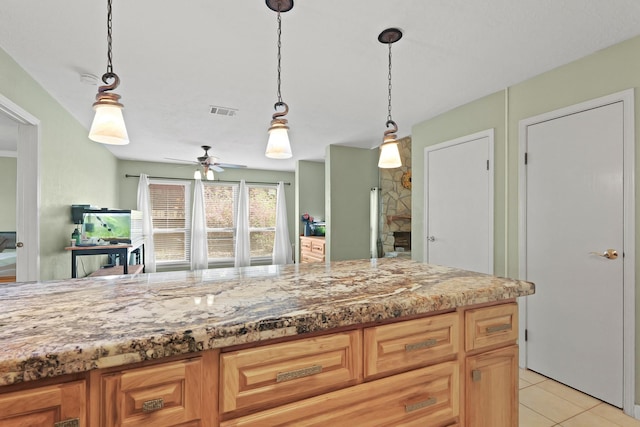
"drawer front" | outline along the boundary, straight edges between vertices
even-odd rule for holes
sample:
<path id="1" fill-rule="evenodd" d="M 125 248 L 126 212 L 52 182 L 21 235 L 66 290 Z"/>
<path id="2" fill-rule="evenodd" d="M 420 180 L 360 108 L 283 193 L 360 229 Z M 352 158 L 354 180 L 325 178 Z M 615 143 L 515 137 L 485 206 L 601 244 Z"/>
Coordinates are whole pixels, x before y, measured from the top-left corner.
<path id="1" fill-rule="evenodd" d="M 466 351 L 470 351 L 501 344 L 511 344 L 515 343 L 518 337 L 518 308 L 516 303 L 510 303 L 496 306 L 467 310 L 465 313 L 465 343 Z"/>
<path id="2" fill-rule="evenodd" d="M 278 405 L 354 384 L 361 378 L 362 363 L 361 338 L 359 331 L 348 332 L 271 345 L 222 354 L 221 359 L 220 412 L 228 412 L 244 409 L 264 408 Z"/>
<path id="3" fill-rule="evenodd" d="M 301 253 L 301 263 L 309 263 L 324 262 L 324 257 L 319 257 L 316 255 L 309 254 L 305 253 Z"/>
<path id="4" fill-rule="evenodd" d="M 159 427 L 175 425 L 192 422 L 194 426 L 196 421 L 201 418 L 201 411 L 203 367 L 202 359 L 198 358 L 163 364 L 156 366 L 135 369 L 102 376 L 103 401 L 102 426 L 132 426 L 151 425 Z"/>
<path id="5" fill-rule="evenodd" d="M 362 426 L 447 426 L 456 422 L 459 415 L 459 368 L 457 362 L 447 362 L 441 364 L 358 385 L 350 388 L 311 398 L 248 416 L 231 420 L 221 423 L 221 427 L 302 425 L 307 426 L 326 426 L 339 425 Z"/>
<path id="6" fill-rule="evenodd" d="M 311 252 L 312 248 L 312 241 L 309 239 L 305 239 L 301 238 L 300 243 L 302 249 L 307 251 Z"/>
<path id="7" fill-rule="evenodd" d="M 435 360 L 457 355 L 459 345 L 459 316 L 456 312 L 426 318 L 369 328 L 364 330 L 364 372 L 365 378 L 399 372 L 419 367 L 426 366 Z"/>
<path id="8" fill-rule="evenodd" d="M 86 388 L 84 380 L 57 385 L 40 387 L 33 389 L 4 394 L 0 394 L 0 426 L 12 427 L 25 426 L 53 426 L 57 423 L 67 423 L 71 425 L 86 426 Z"/>
<path id="9" fill-rule="evenodd" d="M 311 252 L 318 255 L 324 255 L 325 253 L 325 242 L 313 241 L 312 244 Z"/>

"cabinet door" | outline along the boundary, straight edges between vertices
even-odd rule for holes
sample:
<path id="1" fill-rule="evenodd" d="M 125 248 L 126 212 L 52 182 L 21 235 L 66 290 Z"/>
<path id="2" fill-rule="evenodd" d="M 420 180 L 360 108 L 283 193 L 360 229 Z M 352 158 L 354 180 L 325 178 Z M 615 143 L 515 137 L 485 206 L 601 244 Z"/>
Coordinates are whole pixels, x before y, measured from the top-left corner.
<path id="1" fill-rule="evenodd" d="M 466 427 L 518 427 L 518 346 L 512 346 L 506 348 L 485 353 L 467 358 L 466 369 Z"/>
<path id="2" fill-rule="evenodd" d="M 86 398 L 84 381 L 79 381 L 63 384 L 43 387 L 0 395 L 0 427 L 49 426 L 81 427 L 86 425 Z"/>

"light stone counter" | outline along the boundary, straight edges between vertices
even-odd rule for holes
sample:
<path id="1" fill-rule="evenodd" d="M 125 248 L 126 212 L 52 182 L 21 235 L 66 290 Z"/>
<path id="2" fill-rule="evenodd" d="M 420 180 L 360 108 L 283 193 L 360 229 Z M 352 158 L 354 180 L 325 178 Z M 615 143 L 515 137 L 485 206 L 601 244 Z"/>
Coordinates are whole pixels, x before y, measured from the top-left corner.
<path id="1" fill-rule="evenodd" d="M 221 269 L 190 272 L 175 272 L 23 283 L 0 286 L 0 385 L 4 385 L 186 353 L 348 326 L 502 300 L 533 294 L 535 286 L 531 283 L 425 264 L 403 259 L 380 259 L 336 262 L 329 264 L 310 264 Z"/>

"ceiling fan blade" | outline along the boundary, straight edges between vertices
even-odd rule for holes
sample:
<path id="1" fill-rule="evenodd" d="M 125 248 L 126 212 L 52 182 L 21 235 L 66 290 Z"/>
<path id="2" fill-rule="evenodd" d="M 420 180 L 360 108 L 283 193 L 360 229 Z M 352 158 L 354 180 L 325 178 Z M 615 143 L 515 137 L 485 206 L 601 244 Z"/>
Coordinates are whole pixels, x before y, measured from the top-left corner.
<path id="1" fill-rule="evenodd" d="M 165 160 L 169 160 L 178 162 L 194 164 L 198 164 L 198 162 L 188 160 L 172 158 L 164 158 Z"/>
<path id="2" fill-rule="evenodd" d="M 208 168 L 216 172 L 222 172 L 225 170 L 217 164 L 210 164 Z"/>
<path id="3" fill-rule="evenodd" d="M 248 166 L 244 165 L 235 164 L 221 163 L 215 163 L 216 166 L 219 166 L 225 168 L 245 168 Z"/>

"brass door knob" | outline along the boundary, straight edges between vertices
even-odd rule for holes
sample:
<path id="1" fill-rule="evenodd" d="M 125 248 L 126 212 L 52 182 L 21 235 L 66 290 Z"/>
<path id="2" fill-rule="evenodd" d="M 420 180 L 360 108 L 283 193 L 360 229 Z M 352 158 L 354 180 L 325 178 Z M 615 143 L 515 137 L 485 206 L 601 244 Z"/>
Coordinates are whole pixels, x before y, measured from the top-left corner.
<path id="1" fill-rule="evenodd" d="M 591 252 L 589 253 L 595 255 L 612 260 L 614 260 L 618 258 L 618 252 L 614 249 L 608 249 L 601 253 L 597 252 Z"/>
<path id="2" fill-rule="evenodd" d="M 21 248 L 24 246 L 23 242 L 17 242 L 16 245 L 16 247 Z"/>

